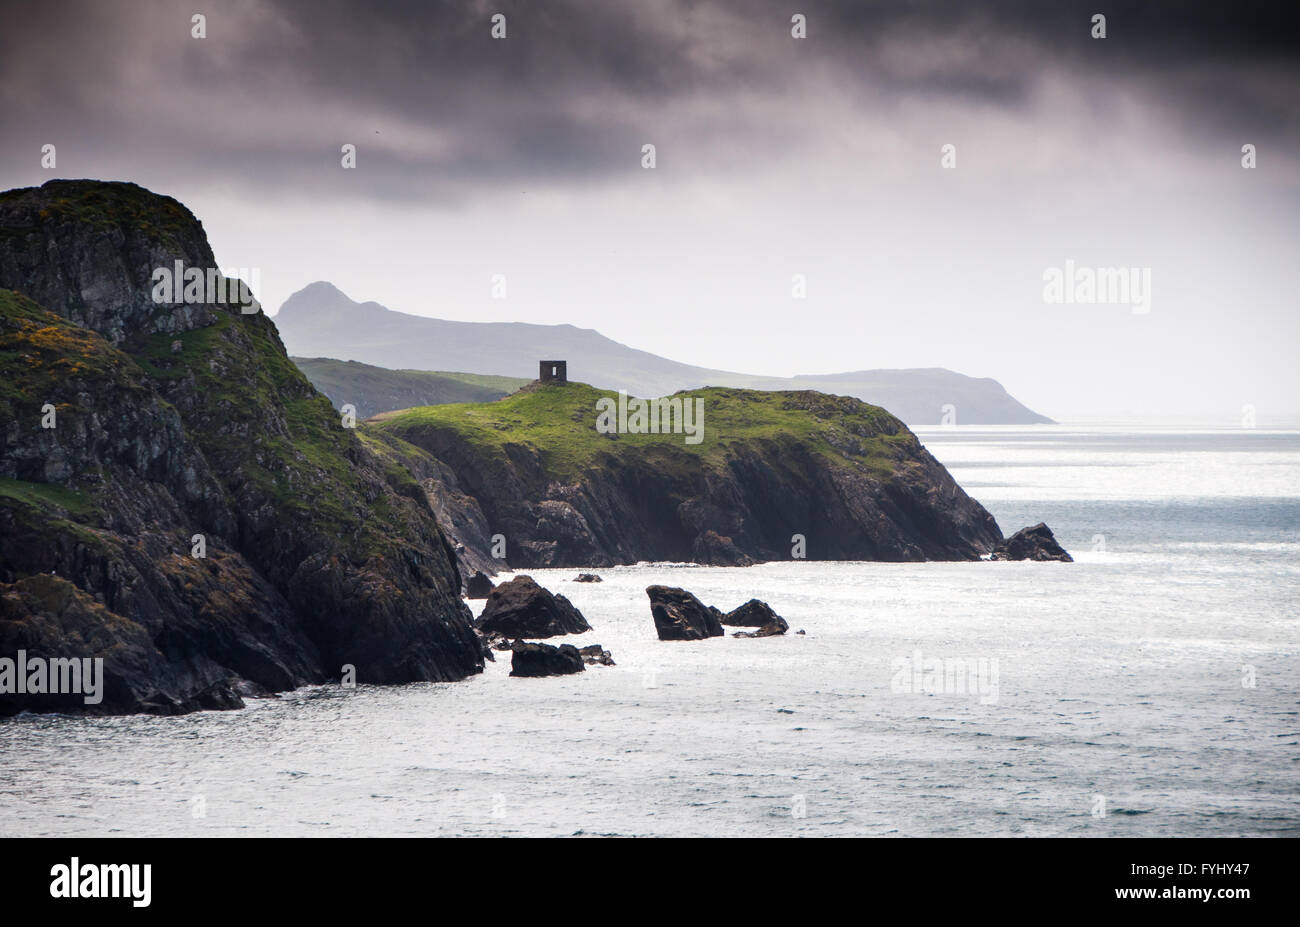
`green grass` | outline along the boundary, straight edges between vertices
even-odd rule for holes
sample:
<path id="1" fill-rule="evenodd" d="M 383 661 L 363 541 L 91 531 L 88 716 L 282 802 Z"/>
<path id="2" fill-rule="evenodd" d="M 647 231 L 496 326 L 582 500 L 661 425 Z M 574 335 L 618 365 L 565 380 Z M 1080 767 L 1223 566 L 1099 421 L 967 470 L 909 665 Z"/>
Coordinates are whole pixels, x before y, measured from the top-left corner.
<path id="1" fill-rule="evenodd" d="M 814 452 L 846 465 L 891 473 L 903 452 L 912 453 L 918 445 L 914 436 L 887 411 L 852 399 L 811 392 L 773 392 L 723 388 L 706 388 L 673 394 L 678 398 L 704 401 L 704 438 L 699 444 L 686 444 L 682 434 L 601 434 L 596 430 L 597 400 L 605 396 L 617 400 L 617 393 L 577 383 L 536 387 L 490 403 L 436 405 L 387 413 L 366 424 L 367 428 L 424 446 L 420 438 L 437 431 L 451 431 L 480 452 L 477 457 L 487 465 L 506 460 L 509 445 L 523 445 L 537 451 L 550 478 L 570 480 L 614 457 L 632 454 L 663 468 L 695 471 L 701 463 L 722 463 L 742 445 L 759 442 L 782 457 Z"/>
<path id="2" fill-rule="evenodd" d="M 357 551 L 370 549 L 386 523 L 396 525 L 399 515 L 383 495 L 368 500 L 363 514 L 356 506 L 362 489 L 356 464 L 363 451 L 359 431 L 343 427 L 341 417 L 326 397 L 315 391 L 298 367 L 282 351 L 275 337 L 273 323 L 266 316 L 219 312 L 213 325 L 178 334 L 155 334 L 137 338 L 129 348 L 150 375 L 159 379 L 194 377 L 204 406 L 198 417 L 206 425 L 189 428 L 213 466 L 236 468 L 284 514 L 295 513 L 338 534 L 341 548 Z M 425 505 L 417 482 L 391 454 L 380 454 L 385 481 L 396 492 Z M 285 432 L 266 429 L 265 412 L 279 408 Z M 253 440 L 232 443 L 218 432 L 224 428 L 249 431 Z M 172 342 L 181 341 L 181 351 L 172 353 Z"/>
<path id="3" fill-rule="evenodd" d="M 93 507 L 87 497 L 80 492 L 58 484 L 32 482 L 0 477 L 0 497 L 16 501 L 38 509 L 46 509 L 51 506 L 65 510 L 74 515 L 85 517 L 93 511 Z"/>
<path id="4" fill-rule="evenodd" d="M 328 395 L 335 404 L 352 403 L 363 417 L 398 408 L 436 404 L 491 401 L 511 393 L 530 381 L 521 378 L 453 372 L 387 369 L 354 361 L 343 361 L 331 358 L 296 358 L 291 358 L 318 390 Z"/>
<path id="5" fill-rule="evenodd" d="M 0 416 L 10 419 L 33 417 L 44 403 L 62 397 L 55 405 L 61 413 L 72 406 L 67 401 L 77 394 L 76 384 L 95 384 L 99 390 L 106 387 L 121 391 L 143 390 L 143 372 L 129 357 L 113 347 L 98 334 L 75 325 L 14 291 L 0 289 L 0 369 L 5 373 L 0 379 Z"/>
<path id="6" fill-rule="evenodd" d="M 433 371 L 399 370 L 398 373 L 413 374 L 427 374 L 444 380 L 448 380 L 508 394 L 531 382 L 525 378 L 444 371 Z"/>
<path id="7" fill-rule="evenodd" d="M 186 234 L 197 225 L 197 220 L 178 200 L 153 193 L 132 183 L 71 180 L 55 180 L 42 186 L 42 190 L 55 195 L 36 215 L 39 222 L 75 222 L 101 228 L 124 226 L 138 228 L 154 240 L 166 240 Z M 34 188 L 18 188 L 0 193 L 0 202 L 15 200 L 29 195 Z M 26 230 L 12 230 L 8 233 L 19 237 L 39 229 L 33 227 Z"/>

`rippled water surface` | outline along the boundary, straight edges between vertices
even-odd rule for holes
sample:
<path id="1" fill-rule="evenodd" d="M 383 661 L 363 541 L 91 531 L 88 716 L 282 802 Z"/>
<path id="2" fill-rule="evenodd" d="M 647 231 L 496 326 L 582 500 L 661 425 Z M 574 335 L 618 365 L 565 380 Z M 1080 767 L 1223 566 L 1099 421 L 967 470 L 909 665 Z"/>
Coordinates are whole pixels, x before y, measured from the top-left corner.
<path id="1" fill-rule="evenodd" d="M 601 570 L 602 584 L 574 584 L 575 570 L 532 572 L 539 582 L 572 598 L 596 630 L 568 640 L 605 645 L 619 665 L 552 679 L 510 679 L 508 655 L 469 682 L 388 688 L 312 689 L 251 703 L 246 710 L 164 718 L 86 719 L 30 715 L 0 723 L 0 835 L 358 835 L 1202 835 L 1300 835 L 1300 621 L 1300 434 L 1252 432 L 1158 433 L 1044 427 L 1030 430 L 957 428 L 922 432 L 927 445 L 1007 531 L 1045 519 L 1078 561 L 1073 564 L 989 563 L 960 564 L 784 563 L 741 569 L 648 565 Z M 725 610 L 757 595 L 790 620 L 785 638 L 657 642 L 643 589 L 650 583 L 681 585 Z M 920 658 L 981 667 L 994 688 L 928 691 L 905 669 Z"/>

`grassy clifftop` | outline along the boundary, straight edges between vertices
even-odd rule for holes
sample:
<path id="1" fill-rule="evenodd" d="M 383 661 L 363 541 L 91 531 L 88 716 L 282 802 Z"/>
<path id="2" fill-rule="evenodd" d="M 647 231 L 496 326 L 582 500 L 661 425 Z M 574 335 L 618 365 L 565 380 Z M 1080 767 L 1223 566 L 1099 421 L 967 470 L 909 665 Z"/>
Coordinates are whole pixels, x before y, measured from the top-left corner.
<path id="1" fill-rule="evenodd" d="M 806 537 L 810 559 L 972 559 L 988 551 L 1002 536 L 991 516 L 963 492 L 897 417 L 859 400 L 806 391 L 784 393 L 725 388 L 686 391 L 669 398 L 703 409 L 701 441 L 688 444 L 685 433 L 601 433 L 597 415 L 619 396 L 581 383 L 533 385 L 496 402 L 423 407 L 382 414 L 365 423 L 367 431 L 413 444 L 448 465 L 437 494 L 444 524 L 465 546 L 481 552 L 491 534 L 506 537 L 509 566 L 601 565 L 651 559 L 733 564 L 790 557 L 794 534 Z"/>
<path id="2" fill-rule="evenodd" d="M 599 399 L 618 400 L 618 393 L 579 383 L 539 385 L 494 402 L 429 406 L 379 414 L 367 426 L 414 441 L 423 433 L 438 429 L 451 429 L 484 454 L 506 458 L 509 445 L 525 445 L 537 451 L 548 473 L 558 479 L 574 479 L 609 455 L 649 455 L 664 463 L 676 461 L 683 467 L 693 467 L 704 461 L 720 464 L 742 443 L 759 441 L 795 444 L 847 466 L 862 467 L 884 474 L 892 471 L 897 461 L 920 448 L 916 437 L 898 420 L 883 409 L 852 399 L 808 391 L 783 393 L 726 388 L 707 388 L 677 393 L 670 398 L 685 401 L 703 400 L 702 434 L 699 443 L 687 443 L 682 434 L 599 433 L 596 427 Z"/>

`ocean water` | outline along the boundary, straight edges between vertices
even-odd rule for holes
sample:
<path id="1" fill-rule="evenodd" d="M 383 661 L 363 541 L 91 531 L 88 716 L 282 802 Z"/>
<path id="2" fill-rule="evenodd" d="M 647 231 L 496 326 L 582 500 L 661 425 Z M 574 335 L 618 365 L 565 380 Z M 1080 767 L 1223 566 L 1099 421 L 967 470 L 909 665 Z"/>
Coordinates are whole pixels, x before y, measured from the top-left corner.
<path id="1" fill-rule="evenodd" d="M 576 570 L 532 571 L 538 582 L 573 599 L 595 629 L 568 642 L 604 644 L 618 663 L 567 678 L 511 679 L 508 654 L 469 682 L 384 688 L 314 688 L 251 703 L 244 711 L 101 719 L 27 715 L 0 723 L 0 835 L 600 835 L 1175 836 L 1300 835 L 1300 432 L 1164 432 L 1049 426 L 1030 429 L 957 427 L 920 432 L 927 446 L 998 519 L 1005 532 L 1045 520 L 1078 562 L 926 564 L 788 562 L 735 570 L 654 563 L 600 571 L 602 584 L 574 584 Z M 652 582 L 681 585 L 724 610 L 759 596 L 788 619 L 792 632 L 783 638 L 658 642 L 643 589 Z"/>

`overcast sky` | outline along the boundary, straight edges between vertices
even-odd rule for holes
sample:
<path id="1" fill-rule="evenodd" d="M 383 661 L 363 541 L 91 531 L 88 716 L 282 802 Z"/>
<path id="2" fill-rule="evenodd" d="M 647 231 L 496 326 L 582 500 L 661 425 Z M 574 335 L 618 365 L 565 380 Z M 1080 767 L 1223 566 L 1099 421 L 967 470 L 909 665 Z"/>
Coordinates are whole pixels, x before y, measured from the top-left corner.
<path id="1" fill-rule="evenodd" d="M 1232 426 L 1251 403 L 1262 427 L 1300 414 L 1296 353 L 1300 331 L 1300 35 L 1293 3 L 919 2 L 567 2 L 201 2 L 64 3 L 0 3 L 0 189 L 71 177 L 129 180 L 182 200 L 202 219 L 222 265 L 259 268 L 262 302 L 270 308 L 317 278 L 398 310 L 449 319 L 572 323 L 686 363 L 773 375 L 932 365 L 996 378 L 1030 407 L 1059 419 L 1139 417 L 1155 423 L 1191 417 Z M 1119 305 L 1045 303 L 1044 271 L 1075 265 L 1150 269 L 1150 312 Z M 41 145 L 56 144 L 57 168 L 41 169 Z M 342 169 L 340 147 L 357 145 L 357 169 Z M 807 39 L 791 37 L 793 13 L 807 15 Z M 506 15 L 506 39 L 491 38 L 492 14 Z M 507 298 L 492 299 L 492 275 L 505 274 Z M 1106 14 L 1106 39 L 1091 38 L 1095 12 Z M 1242 145 L 1256 145 L 1257 168 L 1242 168 Z M 206 38 L 191 37 L 193 13 L 206 15 Z M 806 276 L 807 298 L 791 298 L 794 274 Z M 956 168 L 941 167 L 941 146 L 956 147 Z M 656 145 L 656 168 L 642 167 L 643 144 Z"/>

